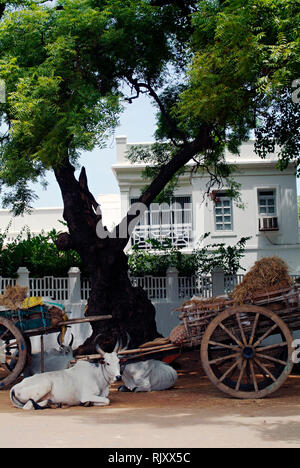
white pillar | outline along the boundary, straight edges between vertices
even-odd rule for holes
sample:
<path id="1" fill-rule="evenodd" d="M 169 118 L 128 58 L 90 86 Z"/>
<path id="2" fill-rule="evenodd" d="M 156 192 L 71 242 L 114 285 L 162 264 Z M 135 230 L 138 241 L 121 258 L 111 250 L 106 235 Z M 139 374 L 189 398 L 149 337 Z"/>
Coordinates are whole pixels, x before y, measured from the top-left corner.
<path id="1" fill-rule="evenodd" d="M 122 163 L 127 162 L 128 164 L 127 155 L 127 136 L 123 135 L 120 135 L 115 138 L 116 143 L 117 157 L 117 163 Z"/>
<path id="2" fill-rule="evenodd" d="M 225 286 L 224 281 L 225 281 L 224 276 L 224 272 L 221 268 L 217 268 L 212 271 L 212 283 L 213 297 L 217 296 L 224 295 L 225 290 Z"/>
<path id="3" fill-rule="evenodd" d="M 77 267 L 71 267 L 68 272 L 69 281 L 68 282 L 69 286 L 68 293 L 68 299 L 69 303 L 71 303 L 76 304 L 81 303 L 81 273 L 79 268 Z"/>
<path id="4" fill-rule="evenodd" d="M 174 302 L 178 301 L 179 296 L 178 279 L 178 271 L 176 267 L 169 267 L 166 272 L 167 278 L 167 298 L 168 302 Z"/>
<path id="5" fill-rule="evenodd" d="M 30 274 L 29 270 L 25 267 L 19 267 L 17 271 L 18 277 L 15 283 L 22 287 L 27 287 L 28 289 L 27 296 L 31 295 L 30 294 L 29 273 Z"/>

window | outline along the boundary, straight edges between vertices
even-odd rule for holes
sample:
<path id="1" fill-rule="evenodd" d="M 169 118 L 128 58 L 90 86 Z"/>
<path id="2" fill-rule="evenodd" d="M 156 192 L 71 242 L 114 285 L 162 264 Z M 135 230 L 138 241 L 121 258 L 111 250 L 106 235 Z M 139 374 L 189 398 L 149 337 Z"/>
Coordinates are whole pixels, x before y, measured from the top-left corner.
<path id="1" fill-rule="evenodd" d="M 232 230 L 232 202 L 231 198 L 224 193 L 216 193 L 214 212 L 215 216 L 215 226 L 217 231 L 221 231 Z"/>
<path id="2" fill-rule="evenodd" d="M 266 216 L 276 216 L 276 194 L 275 190 L 259 190 L 258 193 L 258 203 L 259 215 Z"/>
<path id="3" fill-rule="evenodd" d="M 172 198 L 169 204 L 167 203 L 157 204 L 159 203 L 153 203 L 150 205 L 150 209 L 145 211 L 144 215 L 137 225 L 148 226 L 172 225 L 191 224 L 192 222 L 192 205 L 190 196 L 182 197 L 177 196 Z M 131 198 L 131 205 L 138 202 L 138 198 Z"/>
<path id="4" fill-rule="evenodd" d="M 149 244 L 145 240 L 152 238 L 162 242 L 166 239 L 170 240 L 173 246 L 182 247 L 188 247 L 192 241 L 192 205 L 190 196 L 182 197 L 172 197 L 169 203 L 155 203 L 151 204 L 149 209 L 145 211 L 143 216 L 135 228 L 131 238 L 132 245 L 137 245 L 141 248 L 149 248 Z M 131 204 L 137 203 L 138 199 L 131 199 Z"/>

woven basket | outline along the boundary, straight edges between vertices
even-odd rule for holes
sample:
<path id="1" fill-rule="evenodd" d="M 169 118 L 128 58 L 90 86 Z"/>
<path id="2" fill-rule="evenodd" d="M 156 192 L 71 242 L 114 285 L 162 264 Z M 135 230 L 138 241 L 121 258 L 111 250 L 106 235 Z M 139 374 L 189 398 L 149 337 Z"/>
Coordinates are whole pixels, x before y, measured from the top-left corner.
<path id="1" fill-rule="evenodd" d="M 209 300 L 201 300 L 197 301 L 193 300 L 185 304 L 180 308 L 175 310 L 182 312 L 179 317 L 184 327 L 186 336 L 183 343 L 188 346 L 196 346 L 200 344 L 203 336 L 207 327 L 212 320 L 227 307 L 233 304 L 232 300 L 225 298 L 213 298 Z"/>
<path id="2" fill-rule="evenodd" d="M 180 345 L 186 342 L 187 336 L 186 328 L 185 328 L 184 324 L 181 324 L 177 326 L 171 331 L 169 339 L 175 345 Z"/>

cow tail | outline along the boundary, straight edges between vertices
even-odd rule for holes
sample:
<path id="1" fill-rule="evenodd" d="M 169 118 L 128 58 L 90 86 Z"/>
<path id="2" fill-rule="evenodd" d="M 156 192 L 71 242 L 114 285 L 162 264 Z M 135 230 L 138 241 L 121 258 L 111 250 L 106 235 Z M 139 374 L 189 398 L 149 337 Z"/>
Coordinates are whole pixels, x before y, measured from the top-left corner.
<path id="1" fill-rule="evenodd" d="M 11 401 L 15 407 L 22 409 L 24 409 L 23 408 L 25 404 L 16 397 L 14 389 L 12 389 L 10 393 L 10 397 Z M 29 399 L 29 401 L 31 401 L 33 406 L 35 410 L 43 410 L 48 408 L 46 407 L 42 407 L 32 399 Z"/>
<path id="2" fill-rule="evenodd" d="M 11 401 L 15 407 L 22 409 L 24 405 L 24 403 L 22 402 L 16 397 L 14 389 L 11 389 L 10 393 L 10 397 Z"/>

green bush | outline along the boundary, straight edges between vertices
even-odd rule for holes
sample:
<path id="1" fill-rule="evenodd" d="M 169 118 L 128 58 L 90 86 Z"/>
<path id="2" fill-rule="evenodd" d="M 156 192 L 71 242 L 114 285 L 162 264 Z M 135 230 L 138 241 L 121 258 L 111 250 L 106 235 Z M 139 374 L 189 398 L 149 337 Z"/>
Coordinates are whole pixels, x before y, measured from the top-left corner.
<path id="1" fill-rule="evenodd" d="M 144 276 L 148 275 L 157 276 L 165 276 L 168 268 L 172 266 L 177 268 L 180 276 L 191 276 L 196 273 L 197 267 L 195 256 L 185 254 L 179 249 L 171 246 L 171 241 L 167 239 L 162 243 L 161 243 L 154 239 L 149 239 L 148 242 L 152 250 L 140 250 L 134 245 L 128 256 L 129 269 L 132 276 Z"/>
<path id="2" fill-rule="evenodd" d="M 20 266 L 25 267 L 30 271 L 30 277 L 41 277 L 46 276 L 63 277 L 67 276 L 69 268 L 73 266 L 77 266 L 82 269 L 82 265 L 79 255 L 74 251 L 63 252 L 58 250 L 55 242 L 59 233 L 54 229 L 48 234 L 42 233 L 38 235 L 34 235 L 28 230 L 25 227 L 14 241 L 3 245 L 7 236 L 8 229 L 2 234 L 0 234 L 0 276 L 13 278 L 17 277 L 17 271 Z M 22 238 L 25 232 L 26 236 L 25 239 Z"/>
<path id="3" fill-rule="evenodd" d="M 191 254 L 185 254 L 179 249 L 171 246 L 171 241 L 167 239 L 161 243 L 154 239 L 147 240 L 152 250 L 140 250 L 134 245 L 128 259 L 130 272 L 132 276 L 143 276 L 147 275 L 158 276 L 165 276 L 166 272 L 169 267 L 176 267 L 180 276 L 191 276 L 197 273 L 202 274 L 210 274 L 212 270 L 218 267 L 223 269 L 226 274 L 236 274 L 242 268 L 240 263 L 245 253 L 246 242 L 251 238 L 247 237 L 240 239 L 235 246 L 227 246 L 223 243 L 215 244 L 210 244 L 204 247 L 196 247 Z M 211 234 L 207 233 L 202 237 L 201 242 Z"/>

